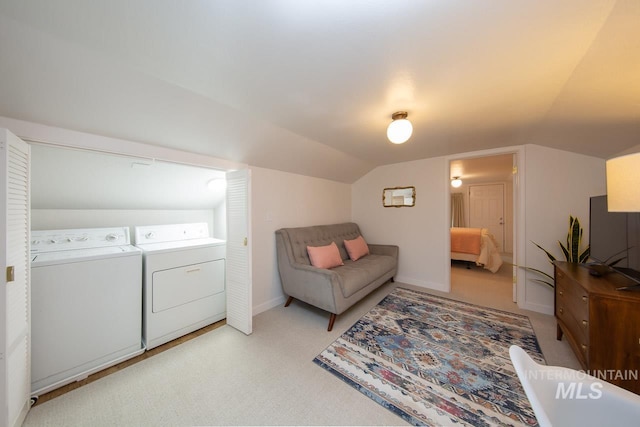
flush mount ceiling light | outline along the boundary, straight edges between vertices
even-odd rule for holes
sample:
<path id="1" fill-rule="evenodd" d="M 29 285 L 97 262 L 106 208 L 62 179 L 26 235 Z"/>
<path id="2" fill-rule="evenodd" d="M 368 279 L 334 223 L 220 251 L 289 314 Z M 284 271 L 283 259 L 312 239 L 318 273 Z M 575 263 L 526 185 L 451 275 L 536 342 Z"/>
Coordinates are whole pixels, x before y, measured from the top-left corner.
<path id="1" fill-rule="evenodd" d="M 397 144 L 401 144 L 407 141 L 411 137 L 413 128 L 411 122 L 407 118 L 407 112 L 401 111 L 402 112 L 397 112 L 392 115 L 392 121 L 389 125 L 387 129 L 387 136 L 390 142 Z"/>
<path id="2" fill-rule="evenodd" d="M 461 181 L 460 177 L 453 177 L 453 178 L 451 181 L 451 186 L 455 188 L 459 188 L 462 184 L 462 179 Z"/>

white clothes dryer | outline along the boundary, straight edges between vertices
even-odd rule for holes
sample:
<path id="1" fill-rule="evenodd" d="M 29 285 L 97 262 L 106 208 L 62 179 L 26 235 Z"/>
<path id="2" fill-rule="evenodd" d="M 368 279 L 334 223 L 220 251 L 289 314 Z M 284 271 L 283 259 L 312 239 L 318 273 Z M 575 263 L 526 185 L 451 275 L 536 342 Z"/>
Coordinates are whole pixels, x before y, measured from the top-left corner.
<path id="1" fill-rule="evenodd" d="M 226 241 L 209 237 L 208 225 L 204 223 L 191 223 L 135 227 L 135 245 L 143 251 L 143 338 L 147 350 L 167 342 L 220 320 L 226 318 L 225 265 Z"/>
<path id="2" fill-rule="evenodd" d="M 32 395 L 37 395 L 84 378 L 93 373 L 145 352 L 142 345 L 142 252 L 130 244 L 129 228 L 125 227 L 113 228 L 31 231 L 32 363 Z"/>

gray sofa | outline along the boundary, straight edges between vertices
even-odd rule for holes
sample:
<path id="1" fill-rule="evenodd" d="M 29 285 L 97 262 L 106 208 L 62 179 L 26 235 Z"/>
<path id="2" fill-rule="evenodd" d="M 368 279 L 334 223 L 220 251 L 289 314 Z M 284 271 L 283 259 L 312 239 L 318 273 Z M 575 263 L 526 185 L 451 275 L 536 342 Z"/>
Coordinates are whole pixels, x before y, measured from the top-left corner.
<path id="1" fill-rule="evenodd" d="M 294 298 L 330 312 L 328 331 L 331 331 L 337 315 L 342 313 L 372 291 L 393 278 L 397 271 L 399 247 L 391 245 L 368 244 L 370 253 L 354 262 L 350 260 L 343 242 L 357 238 L 361 234 L 358 225 L 354 223 L 342 223 L 344 224 L 324 225 L 295 228 L 284 228 L 276 231 L 276 242 L 278 265 L 283 290 L 289 297 L 285 306 L 289 306 Z M 329 269 L 320 269 L 312 266 L 307 252 L 307 246 L 327 246 L 333 241 L 338 246 L 344 265 Z"/>

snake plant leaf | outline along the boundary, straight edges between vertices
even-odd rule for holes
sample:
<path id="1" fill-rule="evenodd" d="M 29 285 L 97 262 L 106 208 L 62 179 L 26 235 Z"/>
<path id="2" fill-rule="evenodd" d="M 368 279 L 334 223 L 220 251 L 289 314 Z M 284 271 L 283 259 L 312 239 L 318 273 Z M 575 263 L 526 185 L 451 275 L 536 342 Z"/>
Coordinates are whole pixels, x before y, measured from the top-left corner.
<path id="1" fill-rule="evenodd" d="M 545 253 L 549 259 L 549 261 L 553 263 L 556 259 L 553 255 L 541 246 L 535 242 L 531 242 L 535 245 Z"/>
<path id="2" fill-rule="evenodd" d="M 590 250 L 589 246 L 580 253 L 580 249 L 582 241 L 583 231 L 580 225 L 579 218 L 569 215 L 569 230 L 566 239 L 566 246 L 558 239 L 558 243 L 562 251 L 566 261 L 574 263 L 585 263 L 588 259 L 590 255 Z M 521 266 L 516 266 L 541 275 L 551 280 L 541 279 L 529 279 L 532 281 L 547 285 L 553 289 L 555 285 L 555 278 L 549 274 L 541 270 L 529 267 Z M 545 253 L 551 263 L 556 262 L 556 257 L 540 245 L 532 241 L 533 244 Z M 621 259 L 615 261 L 617 264 Z M 615 254 L 615 256 L 620 254 Z"/>
<path id="3" fill-rule="evenodd" d="M 617 264 L 628 257 L 625 257 L 627 256 L 623 257 L 622 257 L 610 262 L 606 262 L 605 264 L 611 267 L 615 266 Z"/>
<path id="4" fill-rule="evenodd" d="M 587 248 L 581 254 L 580 249 L 582 240 L 583 230 L 580 226 L 579 219 L 570 215 L 569 220 L 569 231 L 566 240 L 566 246 L 559 241 L 558 242 L 565 258 L 568 262 L 577 263 L 581 263 L 586 262 L 589 256 L 589 249 Z"/>
<path id="5" fill-rule="evenodd" d="M 553 282 L 554 278 L 554 277 L 547 273 L 541 270 L 535 268 L 524 266 L 520 266 L 518 265 L 517 267 L 525 269 L 525 270 L 534 272 L 544 276 L 552 280 Z"/>
<path id="6" fill-rule="evenodd" d="M 580 228 L 580 224 L 577 218 L 570 216 L 570 230 L 569 234 L 567 238 L 568 242 L 567 243 L 570 248 L 570 262 L 579 262 L 579 246 L 581 241 L 582 233 L 582 229 Z"/>
<path id="7" fill-rule="evenodd" d="M 588 247 L 580 254 L 578 262 L 581 263 L 586 263 L 589 257 L 590 253 L 590 248 Z"/>
<path id="8" fill-rule="evenodd" d="M 558 242 L 558 243 L 563 253 L 566 260 L 569 261 L 571 257 L 569 250 L 559 241 Z"/>
<path id="9" fill-rule="evenodd" d="M 541 279 L 531 279 L 531 281 L 546 285 L 553 289 L 554 287 L 554 283 L 552 282 L 548 282 Z"/>
<path id="10" fill-rule="evenodd" d="M 625 259 L 627 259 L 626 255 L 612 261 L 610 260 L 613 258 L 624 253 L 628 253 L 629 250 L 633 248 L 633 246 L 632 246 L 615 253 L 608 258 L 602 261 L 602 263 L 607 265 L 611 267 L 614 266 L 620 262 Z"/>

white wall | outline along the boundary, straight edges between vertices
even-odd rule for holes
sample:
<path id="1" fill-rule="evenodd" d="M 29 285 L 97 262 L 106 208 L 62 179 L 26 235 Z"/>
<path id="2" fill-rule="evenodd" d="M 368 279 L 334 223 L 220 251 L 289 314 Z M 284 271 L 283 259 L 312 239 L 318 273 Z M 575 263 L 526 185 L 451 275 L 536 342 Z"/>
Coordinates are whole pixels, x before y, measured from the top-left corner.
<path id="1" fill-rule="evenodd" d="M 207 183 L 212 179 L 224 177 L 224 172 L 209 168 L 202 168 L 174 163 L 154 161 L 93 151 L 61 148 L 57 146 L 34 144 L 31 151 L 31 194 L 32 230 L 128 226 L 133 237 L 133 227 L 143 225 L 203 222 L 208 224 L 210 232 L 215 232 L 214 224 L 225 220 L 216 218 L 216 205 L 220 205 L 224 199 L 224 189 L 214 190 L 208 188 Z"/>
<path id="2" fill-rule="evenodd" d="M 208 224 L 210 232 L 215 227 L 213 222 L 214 218 L 212 210 L 149 210 L 101 209 L 31 209 L 31 230 L 38 230 L 88 228 L 111 227 L 121 227 L 126 226 L 130 228 L 130 232 L 133 240 L 133 227 L 147 225 L 204 222 Z"/>
<path id="3" fill-rule="evenodd" d="M 9 129 L 13 133 L 27 142 L 41 142 L 68 147 L 73 147 L 129 156 L 173 162 L 203 167 L 208 167 L 220 170 L 226 170 L 239 169 L 246 166 L 245 164 L 195 153 L 169 148 L 81 132 L 0 116 L 0 126 Z"/>
<path id="4" fill-rule="evenodd" d="M 359 225 L 367 243 L 394 244 L 399 246 L 399 268 L 396 280 L 400 282 L 442 290 L 447 290 L 449 257 L 448 250 L 444 246 L 444 242 L 448 245 L 449 231 L 446 225 L 449 199 L 448 161 L 444 158 L 440 157 L 378 167 L 357 181 L 352 186 L 353 221 Z M 416 186 L 416 202 L 414 207 L 382 207 L 382 189 L 396 186 Z"/>
<path id="5" fill-rule="evenodd" d="M 38 209 L 167 209 L 212 209 L 224 199 L 224 188 L 209 188 L 208 183 L 213 180 L 224 178 L 226 172 L 209 168 L 204 168 L 164 161 L 158 161 L 85 150 L 68 149 L 40 144 L 31 144 L 31 207 Z"/>
<path id="6" fill-rule="evenodd" d="M 448 229 L 449 183 L 448 158 L 440 157 L 378 167 L 352 185 L 260 168 L 252 168 L 252 220 L 253 294 L 254 312 L 259 313 L 284 301 L 276 266 L 274 231 L 278 228 L 353 221 L 359 224 L 368 242 L 396 244 L 400 246 L 398 281 L 443 290 L 448 289 L 449 273 L 449 234 Z M 524 237 L 526 251 L 516 263 L 537 267 L 549 267 L 543 253 L 528 243 L 533 240 L 546 247 L 551 247 L 566 236 L 569 215 L 573 214 L 582 220 L 586 240 L 589 196 L 606 193 L 604 160 L 528 144 L 526 151 L 526 192 Z M 179 162 L 224 170 L 241 168 L 246 165 L 186 152 L 78 132 L 0 117 L 0 125 L 25 138 L 98 150 Z M 417 188 L 416 206 L 412 208 L 382 208 L 382 188 L 411 185 Z M 551 313 L 553 304 L 552 291 L 527 280 L 522 301 L 524 308 Z M 51 223 L 43 220 L 37 212 L 33 223 L 39 228 L 48 228 Z M 221 225 L 213 224 L 214 231 Z"/>
<path id="7" fill-rule="evenodd" d="M 213 216 L 213 220 L 212 237 L 223 240 L 227 240 L 227 232 L 226 209 L 226 201 L 223 200 L 214 210 Z"/>
<path id="8" fill-rule="evenodd" d="M 256 167 L 251 167 L 252 175 L 251 182 L 252 258 L 253 297 L 254 315 L 284 302 L 284 296 L 281 286 L 276 260 L 275 231 L 282 228 L 339 223 L 351 221 L 351 185 L 343 183 Z"/>
<path id="9" fill-rule="evenodd" d="M 450 263 L 449 254 L 448 208 L 449 194 L 448 159 L 441 157 L 378 167 L 352 185 L 353 220 L 359 224 L 367 241 L 373 243 L 389 243 L 400 245 L 399 271 L 396 279 L 400 282 L 442 290 L 448 289 Z M 529 242 L 533 240 L 548 248 L 566 238 L 569 215 L 579 216 L 585 230 L 585 245 L 588 240 L 588 213 L 590 196 L 605 193 L 605 160 L 534 145 L 527 145 L 523 151 L 525 159 L 525 174 L 524 235 L 519 237 L 525 242 L 525 254 L 519 254 L 516 263 L 538 268 L 552 269 L 543 253 Z M 553 294 L 551 290 L 529 280 L 534 276 L 529 276 L 525 282 L 523 295 L 519 295 L 519 300 L 523 308 L 551 314 L 553 310 Z M 412 208 L 382 208 L 381 197 L 383 187 L 416 186 L 416 206 Z"/>
<path id="10" fill-rule="evenodd" d="M 566 241 L 570 215 L 578 217 L 584 230 L 583 238 L 584 246 L 588 245 L 589 196 L 606 194 L 605 160 L 601 159 L 535 145 L 526 145 L 526 192 L 525 207 L 526 213 L 525 234 L 525 250 L 524 265 L 552 273 L 553 269 L 544 253 L 533 245 L 531 241 L 538 243 L 553 254 L 559 259 L 565 260 L 557 241 Z M 527 279 L 526 292 L 524 296 L 525 308 L 550 314 L 553 312 L 553 291 L 548 287 L 528 280 L 539 277 L 532 273 L 526 273 Z"/>
<path id="11" fill-rule="evenodd" d="M 512 254 L 514 250 L 514 241 L 515 237 L 513 232 L 514 228 L 514 189 L 513 180 L 509 181 L 505 181 L 505 202 L 504 206 L 505 222 L 505 245 L 504 252 Z"/>
<path id="12" fill-rule="evenodd" d="M 31 192 L 32 230 L 89 228 L 127 226 L 131 229 L 132 243 L 134 226 L 147 225 L 204 222 L 215 235 L 214 223 L 224 224 L 224 219 L 216 218 L 216 206 L 221 204 L 224 199 L 224 189 L 212 190 L 206 185 L 211 179 L 224 178 L 224 171 L 174 163 L 141 159 L 122 155 L 112 155 L 102 152 L 64 148 L 55 145 L 31 144 Z"/>
<path id="13" fill-rule="evenodd" d="M 275 250 L 275 230 L 279 228 L 351 221 L 351 200 L 350 185 L 327 180 L 260 168 L 252 168 L 252 241 L 253 283 L 253 297 L 254 313 L 261 312 L 283 302 L 284 298 L 277 270 Z M 123 140 L 95 135 L 23 121 L 0 117 L 0 124 L 25 139 L 112 153 L 169 161 L 222 170 L 240 169 L 247 165 L 212 157 Z M 148 224 L 172 221 L 179 218 L 190 219 L 200 218 L 200 212 L 207 216 L 207 221 L 213 228 L 213 236 L 220 238 L 226 238 L 226 222 L 223 214 L 224 204 L 214 210 L 212 219 L 211 211 L 151 210 L 128 210 L 54 209 L 37 209 L 33 218 L 33 226 L 38 229 L 59 228 L 72 228 L 88 226 L 126 225 L 139 219 Z"/>

